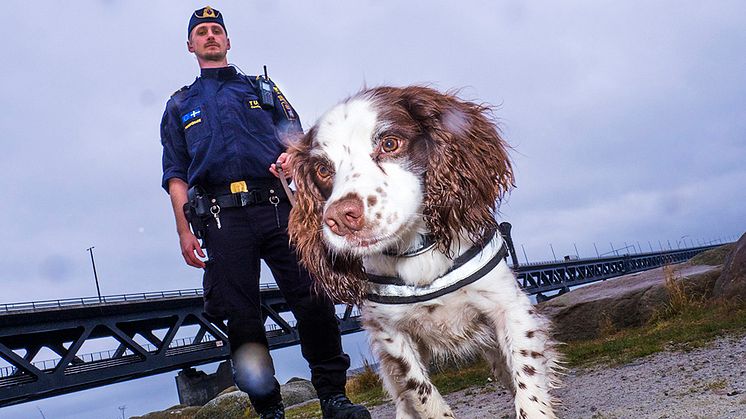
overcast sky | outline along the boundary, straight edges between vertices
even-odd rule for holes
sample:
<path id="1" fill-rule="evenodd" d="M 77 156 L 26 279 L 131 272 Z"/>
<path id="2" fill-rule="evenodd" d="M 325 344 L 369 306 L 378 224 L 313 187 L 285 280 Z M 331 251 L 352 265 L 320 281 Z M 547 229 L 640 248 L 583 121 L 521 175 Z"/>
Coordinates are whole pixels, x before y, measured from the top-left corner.
<path id="1" fill-rule="evenodd" d="M 494 104 L 505 136 L 512 146 L 518 186 L 501 207 L 501 219 L 512 222 L 514 242 L 524 247 L 529 260 L 551 260 L 550 242 L 558 257 L 578 250 L 582 257 L 595 255 L 594 242 L 602 253 L 627 244 L 653 245 L 737 237 L 746 227 L 746 5 L 741 1 L 597 2 L 593 1 L 526 2 L 520 1 L 286 1 L 220 2 L 210 4 L 224 13 L 232 48 L 228 59 L 248 74 L 256 74 L 264 64 L 299 113 L 306 129 L 328 108 L 364 86 L 425 84 L 442 89 L 460 88 L 463 98 Z M 161 188 L 159 124 L 167 97 L 198 75 L 197 61 L 186 51 L 186 28 L 190 12 L 204 5 L 203 1 L 133 2 L 111 1 L 5 3 L 3 76 L 0 80 L 1 134 L 0 222 L 5 262 L 1 271 L 2 303 L 96 295 L 87 247 L 93 246 L 103 295 L 201 287 L 201 273 L 183 264 L 168 197 Z M 128 416 L 176 403 L 172 374 L 0 410 L 0 418 L 40 417 L 38 406 L 48 418 L 115 418 L 118 405 L 128 405 Z M 75 415 L 77 403 L 89 404 L 92 416 Z"/>

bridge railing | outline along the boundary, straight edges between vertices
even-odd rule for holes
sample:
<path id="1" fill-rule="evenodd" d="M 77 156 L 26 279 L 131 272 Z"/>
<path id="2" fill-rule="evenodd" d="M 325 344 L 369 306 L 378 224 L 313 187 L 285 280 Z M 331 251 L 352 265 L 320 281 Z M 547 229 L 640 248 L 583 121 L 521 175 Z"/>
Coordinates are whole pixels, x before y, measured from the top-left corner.
<path id="1" fill-rule="evenodd" d="M 109 295 L 98 297 L 86 297 L 13 303 L 8 303 L 0 304 L 0 314 L 24 311 L 31 311 L 67 308 L 79 306 L 88 306 L 104 304 L 125 303 L 167 298 L 190 297 L 198 297 L 203 295 L 203 289 L 183 289 L 177 290 L 163 291 Z M 277 285 L 270 283 L 263 283 L 259 285 L 261 289 L 276 289 Z"/>

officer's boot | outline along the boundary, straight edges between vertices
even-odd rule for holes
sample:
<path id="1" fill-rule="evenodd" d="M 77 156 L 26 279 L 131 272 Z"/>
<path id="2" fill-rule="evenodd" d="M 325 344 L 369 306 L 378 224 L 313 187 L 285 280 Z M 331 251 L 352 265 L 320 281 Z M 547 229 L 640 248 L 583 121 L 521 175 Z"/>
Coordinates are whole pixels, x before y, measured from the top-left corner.
<path id="1" fill-rule="evenodd" d="M 282 402 L 272 406 L 259 413 L 260 419 L 285 419 L 284 406 Z"/>
<path id="2" fill-rule="evenodd" d="M 325 419 L 371 419 L 371 416 L 368 410 L 362 405 L 354 404 L 343 394 L 338 394 L 321 399 L 320 401 L 323 417 Z"/>

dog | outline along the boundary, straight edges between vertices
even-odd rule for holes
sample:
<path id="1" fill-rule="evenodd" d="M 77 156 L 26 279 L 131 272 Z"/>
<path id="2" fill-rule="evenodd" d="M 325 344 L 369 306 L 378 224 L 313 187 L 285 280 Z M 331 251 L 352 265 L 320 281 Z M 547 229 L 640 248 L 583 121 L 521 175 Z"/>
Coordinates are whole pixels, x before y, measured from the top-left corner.
<path id="1" fill-rule="evenodd" d="M 363 327 L 368 331 L 373 352 L 379 361 L 383 385 L 396 403 L 396 418 L 453 418 L 452 411 L 428 377 L 430 361 L 471 359 L 481 355 L 488 361 L 495 375 L 513 392 L 517 418 L 554 418 L 557 401 L 549 392 L 558 385 L 559 356 L 549 335 L 549 322 L 537 312 L 519 286 L 505 260 L 505 244 L 496 227 L 497 202 L 513 187 L 514 178 L 507 145 L 496 126 L 490 108 L 424 86 L 367 88 L 332 108 L 304 135 L 289 148 L 297 194 L 288 229 L 303 265 L 308 269 L 320 291 L 339 302 L 360 305 Z"/>

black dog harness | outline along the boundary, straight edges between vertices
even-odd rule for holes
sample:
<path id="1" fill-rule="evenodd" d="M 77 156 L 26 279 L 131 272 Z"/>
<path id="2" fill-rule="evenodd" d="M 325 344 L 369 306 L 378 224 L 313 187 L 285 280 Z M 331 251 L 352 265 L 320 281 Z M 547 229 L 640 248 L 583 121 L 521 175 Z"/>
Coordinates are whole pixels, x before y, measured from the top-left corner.
<path id="1" fill-rule="evenodd" d="M 508 250 L 505 242 L 496 231 L 490 231 L 480 243 L 475 245 L 455 260 L 453 266 L 445 273 L 426 286 L 416 286 L 408 285 L 400 277 L 383 276 L 368 274 L 368 282 L 367 299 L 373 302 L 385 304 L 408 304 L 421 302 L 437 298 L 454 291 L 474 282 L 483 277 L 497 266 L 507 255 Z"/>

